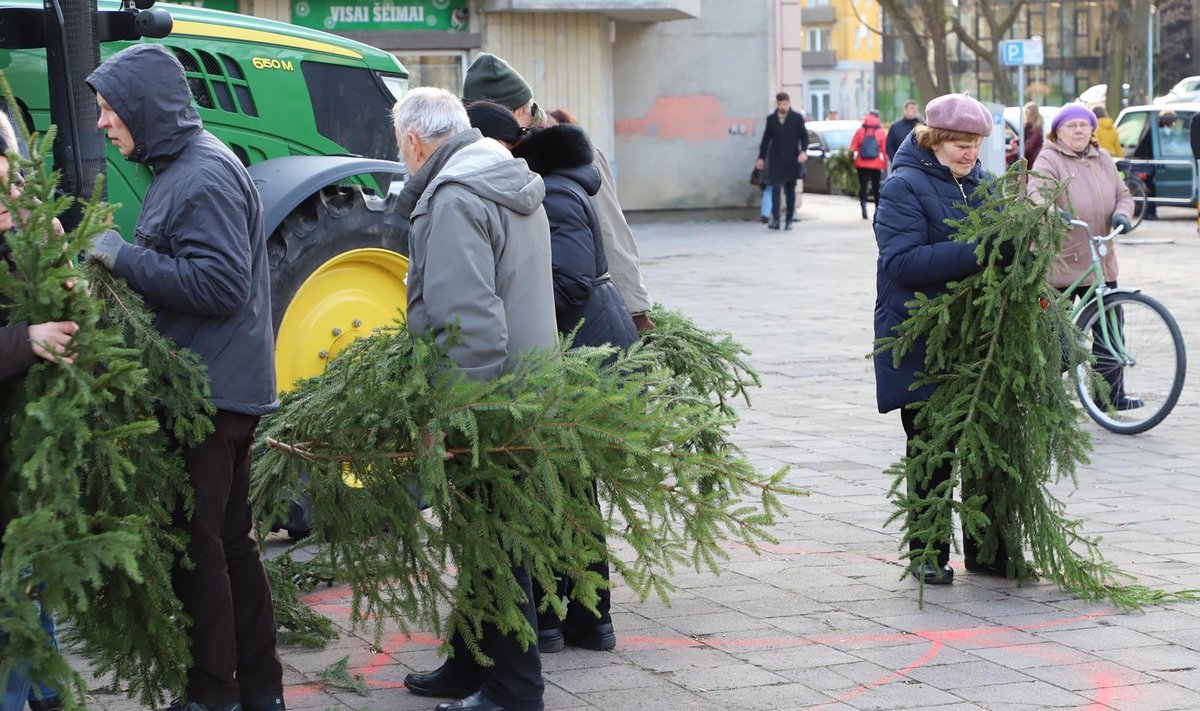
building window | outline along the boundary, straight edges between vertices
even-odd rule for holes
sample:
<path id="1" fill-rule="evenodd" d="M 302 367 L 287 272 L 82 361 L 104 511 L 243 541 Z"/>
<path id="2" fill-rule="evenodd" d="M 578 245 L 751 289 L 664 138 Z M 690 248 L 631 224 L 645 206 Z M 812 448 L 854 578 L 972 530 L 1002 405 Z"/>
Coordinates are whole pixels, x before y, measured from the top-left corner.
<path id="1" fill-rule="evenodd" d="M 808 94 L 808 118 L 816 120 L 825 118 L 829 111 L 831 103 L 830 90 L 830 81 L 821 79 L 809 81 Z"/>
<path id="2" fill-rule="evenodd" d="M 409 87 L 437 87 L 444 88 L 456 94 L 461 93 L 466 64 L 466 52 L 455 52 L 408 54 L 396 52 L 396 56 L 409 72 Z"/>
<path id="3" fill-rule="evenodd" d="M 1089 14 L 1087 8 L 1075 10 L 1075 36 L 1085 36 L 1089 34 Z"/>
<path id="4" fill-rule="evenodd" d="M 824 51 L 832 49 L 831 32 L 831 28 L 809 28 L 806 33 L 807 43 L 807 51 Z"/>

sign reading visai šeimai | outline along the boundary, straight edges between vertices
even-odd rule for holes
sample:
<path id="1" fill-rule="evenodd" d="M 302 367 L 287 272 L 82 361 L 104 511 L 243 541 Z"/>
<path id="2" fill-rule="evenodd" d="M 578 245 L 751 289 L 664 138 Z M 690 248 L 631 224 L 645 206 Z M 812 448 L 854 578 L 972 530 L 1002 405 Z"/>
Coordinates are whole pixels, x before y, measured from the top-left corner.
<path id="1" fill-rule="evenodd" d="M 292 0 L 292 24 L 327 31 L 409 31 L 420 30 L 467 31 L 467 0 Z"/>

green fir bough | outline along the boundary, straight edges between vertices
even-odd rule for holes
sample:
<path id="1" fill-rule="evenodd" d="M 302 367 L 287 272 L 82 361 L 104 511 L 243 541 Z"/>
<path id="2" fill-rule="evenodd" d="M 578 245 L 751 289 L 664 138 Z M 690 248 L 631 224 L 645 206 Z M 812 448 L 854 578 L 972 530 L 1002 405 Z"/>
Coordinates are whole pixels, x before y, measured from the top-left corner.
<path id="1" fill-rule="evenodd" d="M 915 453 L 890 468 L 896 519 L 905 521 L 902 549 L 912 540 L 926 541 L 925 549 L 911 553 L 908 572 L 925 563 L 936 564 L 936 542 L 955 539 L 954 515 L 979 546 L 977 560 L 984 564 L 1007 564 L 1007 575 L 1022 580 L 1041 575 L 1084 599 L 1106 599 L 1126 608 L 1166 599 L 1169 595 L 1125 582 L 1130 578 L 1100 554 L 1099 538 L 1085 534 L 1081 520 L 1068 518 L 1064 503 L 1049 488 L 1064 478 L 1075 483 L 1076 465 L 1087 462 L 1091 446 L 1071 378 L 1090 355 L 1070 317 L 1070 303 L 1046 283 L 1046 276 L 1069 231 L 1053 204 L 1060 186 L 1034 200 L 1024 195 L 1024 175 L 1016 169 L 978 189 L 983 201 L 955 224 L 957 241 L 975 242 L 983 270 L 951 285 L 946 293 L 929 299 L 919 293 L 896 337 L 879 341 L 880 351 L 891 351 L 897 364 L 919 338 L 927 341 L 925 371 L 914 388 L 931 382 L 938 387 L 928 401 L 917 405 L 917 424 L 929 438 L 915 442 Z M 910 493 L 909 480 L 928 482 L 935 468 L 951 466 L 951 478 L 922 498 Z M 1016 261 L 1004 264 L 999 245 L 1011 244 Z"/>
<path id="2" fill-rule="evenodd" d="M 195 444 L 212 429 L 206 413 L 207 379 L 196 357 L 176 349 L 156 334 L 138 296 L 102 270 L 81 269 L 71 262 L 109 222 L 114 207 L 97 203 L 87 204 L 78 228 L 61 235 L 53 221 L 71 202 L 54 194 L 57 178 L 44 163 L 54 131 L 40 138 L 29 137 L 30 160 L 9 152 L 10 181 L 21 168 L 27 183 L 21 198 L 0 197 L 13 213 L 16 227 L 5 235 L 15 270 L 0 263 L 0 295 L 8 322 L 74 320 L 80 327 L 71 344 L 74 364 L 41 362 L 0 395 L 6 437 L 2 443 L 3 486 L 0 502 L 9 526 L 4 530 L 0 577 L 0 676 L 17 660 L 29 661 L 31 677 L 61 691 L 70 706 L 79 704 L 86 690 L 82 679 L 48 643 L 38 624 L 38 603 L 65 623 L 66 638 L 92 663 L 94 670 L 148 705 L 182 689 L 189 659 L 184 616 L 170 586 L 169 568 L 186 541 L 172 525 L 172 512 L 187 499 L 188 486 L 181 460 L 159 423 L 165 423 L 178 443 Z"/>
<path id="3" fill-rule="evenodd" d="M 769 525 L 783 511 L 778 500 L 785 471 L 760 476 L 726 438 L 736 418 L 727 402 L 755 380 L 733 341 L 700 337 L 687 319 L 654 315 L 660 325 L 651 344 L 619 354 L 612 349 L 562 348 L 532 354 L 512 373 L 488 384 L 463 380 L 434 341 L 411 336 L 400 326 L 351 344 L 322 375 L 299 383 L 261 430 L 269 451 L 257 460 L 253 493 L 262 521 L 270 521 L 307 477 L 315 511 L 313 533 L 304 543 L 317 551 L 307 565 L 352 586 L 354 622 L 393 620 L 402 627 L 461 634 L 478 657 L 478 631 L 485 620 L 531 644 L 536 636 L 516 606 L 521 592 L 507 571 L 509 558 L 527 567 L 546 589 L 554 589 L 553 575 L 565 574 L 577 581 L 573 597 L 592 607 L 601 581 L 586 565 L 605 554 L 597 533 L 629 555 L 611 558 L 613 566 L 639 595 L 669 595 L 671 574 L 681 567 L 716 570 L 727 554 L 722 542 L 733 540 L 751 547 L 770 538 Z M 672 344 L 677 356 L 693 356 L 716 369 L 722 360 L 737 367 L 726 374 L 696 371 L 691 380 L 662 365 L 666 356 L 654 343 Z M 603 512 L 593 504 L 593 487 L 598 489 Z M 547 602 L 562 614 L 560 601 Z"/>

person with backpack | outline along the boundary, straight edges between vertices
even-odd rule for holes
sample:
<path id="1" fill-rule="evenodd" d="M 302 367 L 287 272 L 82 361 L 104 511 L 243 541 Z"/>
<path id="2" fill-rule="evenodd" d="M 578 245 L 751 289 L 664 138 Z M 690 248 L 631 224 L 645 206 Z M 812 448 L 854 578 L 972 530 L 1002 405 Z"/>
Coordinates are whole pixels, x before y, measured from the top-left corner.
<path id="1" fill-rule="evenodd" d="M 887 135 L 881 125 L 879 112 L 873 109 L 866 116 L 863 123 L 854 134 L 850 145 L 859 181 L 859 196 L 862 219 L 868 219 L 866 196 L 869 184 L 876 205 L 878 205 L 881 176 L 887 165 L 887 159 L 883 149 L 887 140 Z"/>

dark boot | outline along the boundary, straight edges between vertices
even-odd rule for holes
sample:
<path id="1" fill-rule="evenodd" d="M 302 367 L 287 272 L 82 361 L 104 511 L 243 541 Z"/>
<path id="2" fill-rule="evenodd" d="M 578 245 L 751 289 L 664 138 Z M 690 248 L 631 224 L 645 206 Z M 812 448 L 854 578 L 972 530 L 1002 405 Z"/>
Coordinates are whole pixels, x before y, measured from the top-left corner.
<path id="1" fill-rule="evenodd" d="M 985 562 L 979 559 L 980 553 L 978 545 L 975 540 L 964 531 L 963 538 L 964 567 L 968 572 L 999 577 L 1008 577 L 1008 570 L 1010 566 L 1010 558 L 1005 554 L 995 554 L 993 562 Z"/>
<path id="2" fill-rule="evenodd" d="M 861 209 L 861 215 L 863 220 L 869 219 L 868 214 L 867 205 L 865 200 L 860 203 Z"/>

